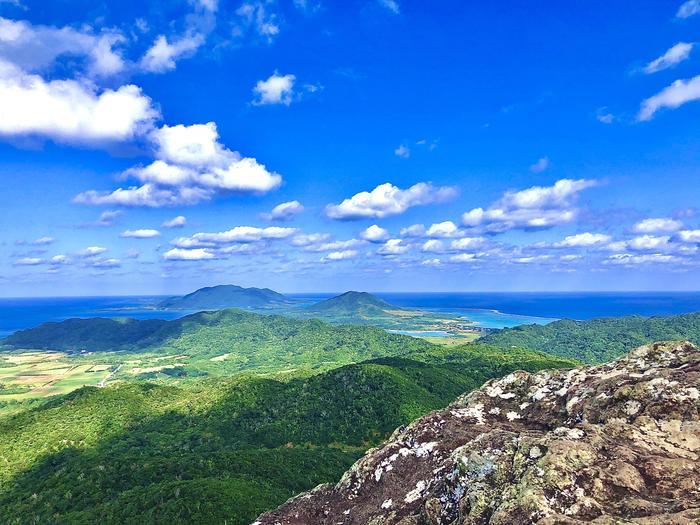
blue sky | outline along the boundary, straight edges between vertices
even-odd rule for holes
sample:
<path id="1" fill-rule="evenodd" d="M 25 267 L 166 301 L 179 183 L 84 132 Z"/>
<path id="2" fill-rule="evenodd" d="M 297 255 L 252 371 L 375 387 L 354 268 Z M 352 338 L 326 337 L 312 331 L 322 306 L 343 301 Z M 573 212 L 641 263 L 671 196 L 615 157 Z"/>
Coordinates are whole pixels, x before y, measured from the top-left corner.
<path id="1" fill-rule="evenodd" d="M 1 0 L 0 9 L 0 295 L 170 294 L 218 283 L 267 286 L 283 291 L 620 290 L 697 290 L 700 276 L 699 156 L 700 88 L 700 2 L 600 2 L 488 2 L 380 0 L 145 1 L 126 6 L 122 2 Z"/>

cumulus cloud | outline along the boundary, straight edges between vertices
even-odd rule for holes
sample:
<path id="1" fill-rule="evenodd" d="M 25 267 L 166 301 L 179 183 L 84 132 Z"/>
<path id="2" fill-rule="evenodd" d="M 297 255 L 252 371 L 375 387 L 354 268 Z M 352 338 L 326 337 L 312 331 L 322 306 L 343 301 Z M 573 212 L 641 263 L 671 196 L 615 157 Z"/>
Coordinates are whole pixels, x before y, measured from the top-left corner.
<path id="1" fill-rule="evenodd" d="M 425 236 L 426 230 L 423 224 L 416 224 L 409 226 L 400 230 L 400 235 L 404 237 L 420 237 Z"/>
<path id="2" fill-rule="evenodd" d="M 121 265 L 121 261 L 115 258 L 96 258 L 89 261 L 88 265 L 94 268 L 103 269 L 108 269 L 119 268 Z"/>
<path id="3" fill-rule="evenodd" d="M 41 246 L 47 245 L 51 244 L 55 242 L 55 238 L 48 236 L 44 236 L 38 238 L 31 242 L 32 245 Z"/>
<path id="4" fill-rule="evenodd" d="M 476 254 L 472 253 L 460 253 L 462 254 L 457 254 L 450 257 L 449 261 L 456 263 L 465 263 L 476 262 L 477 258 Z"/>
<path id="5" fill-rule="evenodd" d="M 121 210 L 104 210 L 100 215 L 98 219 L 94 224 L 97 226 L 112 226 L 116 221 L 122 214 Z"/>
<path id="6" fill-rule="evenodd" d="M 266 193 L 278 187 L 282 180 L 281 176 L 268 170 L 253 158 L 244 158 L 237 152 L 230 150 L 220 143 L 217 127 L 213 121 L 206 124 L 163 126 L 149 134 L 154 146 L 157 160 L 146 166 L 137 166 L 124 172 L 123 176 L 137 179 L 144 184 L 138 187 L 120 188 L 112 192 L 87 191 L 76 196 L 75 202 L 86 204 L 107 204 L 129 206 L 145 206 L 156 207 L 193 204 L 210 199 L 218 193 L 234 192 L 241 193 Z"/>
<path id="7" fill-rule="evenodd" d="M 681 241 L 688 243 L 700 243 L 700 230 L 684 230 L 677 233 Z"/>
<path id="8" fill-rule="evenodd" d="M 568 179 L 561 179 L 551 186 L 534 186 L 524 190 L 507 192 L 497 201 L 486 209 L 480 208 L 473 209 L 463 214 L 462 221 L 463 225 L 473 229 L 488 232 L 497 233 L 515 229 L 544 229 L 573 221 L 578 213 L 575 203 L 580 192 L 597 184 L 595 180 L 580 179 L 576 180 Z"/>
<path id="9" fill-rule="evenodd" d="M 306 251 L 316 252 L 331 251 L 341 251 L 355 248 L 363 245 L 367 243 L 367 241 L 358 239 L 350 239 L 348 240 L 338 240 L 309 245 L 305 247 Z"/>
<path id="10" fill-rule="evenodd" d="M 175 228 L 182 228 L 187 224 L 187 220 L 185 216 L 180 215 L 173 218 L 162 223 L 162 227 L 170 229 Z"/>
<path id="11" fill-rule="evenodd" d="M 487 240 L 483 237 L 464 237 L 459 239 L 453 240 L 450 244 L 451 249 L 456 250 L 469 250 L 483 245 Z"/>
<path id="12" fill-rule="evenodd" d="M 303 212 L 305 208 L 297 199 L 292 201 L 284 202 L 276 206 L 268 213 L 262 214 L 262 218 L 266 220 L 279 221 L 288 221 L 293 219 L 297 215 Z"/>
<path id="13" fill-rule="evenodd" d="M 426 240 L 420 249 L 424 252 L 429 252 L 440 253 L 445 250 L 444 244 L 442 241 L 436 239 Z"/>
<path id="14" fill-rule="evenodd" d="M 11 62 L 24 71 L 40 71 L 49 68 L 57 58 L 66 56 L 85 60 L 84 70 L 88 75 L 101 77 L 113 75 L 122 72 L 126 65 L 118 46 L 125 42 L 125 37 L 117 31 L 109 30 L 96 34 L 88 25 L 79 30 L 68 27 L 58 27 L 32 24 L 26 21 L 11 20 L 0 17 L 0 60 Z"/>
<path id="15" fill-rule="evenodd" d="M 615 121 L 615 116 L 609 111 L 608 111 L 607 107 L 602 107 L 597 110 L 596 115 L 597 120 L 602 123 L 607 124 L 611 124 Z"/>
<path id="16" fill-rule="evenodd" d="M 409 246 L 405 245 L 401 239 L 389 239 L 378 249 L 377 253 L 384 255 L 397 255 L 405 253 L 409 250 Z"/>
<path id="17" fill-rule="evenodd" d="M 115 89 L 100 89 L 90 82 L 83 80 L 56 80 L 46 81 L 37 75 L 26 73 L 8 62 L 0 59 L 0 113 L 3 117 L 0 121 L 0 135 L 11 137 L 18 136 L 37 136 L 49 138 L 58 142 L 75 143 L 92 143 L 113 142 L 130 140 L 146 132 L 160 115 L 150 100 L 136 85 L 125 85 Z"/>
<path id="18" fill-rule="evenodd" d="M 668 69 L 687 59 L 689 56 L 694 44 L 692 43 L 679 42 L 667 50 L 664 54 L 648 63 L 644 68 L 645 73 L 649 74 Z"/>
<path id="19" fill-rule="evenodd" d="M 677 18 L 682 18 L 684 19 L 700 13 L 700 0 L 687 0 L 680 6 L 676 14 Z"/>
<path id="20" fill-rule="evenodd" d="M 670 236 L 661 236 L 643 235 L 634 238 L 628 241 L 628 246 L 633 249 L 638 250 L 657 250 L 669 247 Z"/>
<path id="21" fill-rule="evenodd" d="M 137 229 L 135 230 L 126 230 L 120 234 L 120 237 L 127 238 L 134 238 L 141 239 L 152 238 L 160 236 L 160 231 L 153 229 Z"/>
<path id="22" fill-rule="evenodd" d="M 642 233 L 673 232 L 683 228 L 683 223 L 680 221 L 668 218 L 647 218 L 635 224 L 633 228 L 636 232 Z"/>
<path id="23" fill-rule="evenodd" d="M 588 247 L 600 245 L 608 243 L 611 241 L 611 236 L 605 234 L 585 232 L 586 233 L 582 233 L 568 236 L 553 245 L 556 247 Z"/>
<path id="24" fill-rule="evenodd" d="M 547 156 L 539 158 L 534 164 L 532 164 L 529 168 L 532 173 L 541 173 L 548 169 L 550 165 L 550 160 Z"/>
<path id="25" fill-rule="evenodd" d="M 675 109 L 689 102 L 700 99 L 700 75 L 687 80 L 677 80 L 655 95 L 644 100 L 641 105 L 640 110 L 637 116 L 637 121 L 646 121 L 651 120 L 658 110 L 665 108 Z"/>
<path id="26" fill-rule="evenodd" d="M 326 214 L 329 218 L 341 220 L 353 220 L 365 218 L 382 218 L 403 213 L 411 207 L 441 202 L 454 198 L 457 194 L 456 188 L 447 186 L 439 187 L 434 186 L 430 183 L 420 182 L 407 189 L 401 189 L 389 183 L 383 183 L 370 192 L 361 192 L 347 199 L 336 205 L 331 204 L 326 207 Z"/>
<path id="27" fill-rule="evenodd" d="M 404 158 L 409 158 L 410 156 L 410 150 L 406 145 L 402 144 L 401 144 L 394 150 L 394 154 L 399 157 Z"/>
<path id="28" fill-rule="evenodd" d="M 607 258 L 605 262 L 607 264 L 624 265 L 634 265 L 656 263 L 668 263 L 681 261 L 677 256 L 659 253 L 638 255 L 624 253 L 626 254 L 614 254 Z"/>
<path id="29" fill-rule="evenodd" d="M 375 224 L 370 226 L 361 232 L 360 235 L 361 238 L 371 242 L 381 242 L 387 240 L 390 236 L 389 232 L 385 229 Z"/>
<path id="30" fill-rule="evenodd" d="M 344 250 L 332 252 L 328 254 L 321 259 L 322 262 L 331 261 L 339 261 L 343 260 L 352 259 L 358 256 L 358 252 L 355 250 Z"/>
<path id="31" fill-rule="evenodd" d="M 183 237 L 173 240 L 172 244 L 181 248 L 204 247 L 211 247 L 222 244 L 245 243 L 267 240 L 282 239 L 288 238 L 292 236 L 297 232 L 297 228 L 269 227 L 263 228 L 248 226 L 237 226 L 229 230 L 222 232 L 209 233 L 203 232 L 197 233 L 189 237 Z"/>
<path id="32" fill-rule="evenodd" d="M 291 244 L 295 246 L 304 247 L 322 243 L 328 241 L 331 237 L 331 235 L 326 233 L 315 233 L 311 234 L 305 234 L 295 235 L 292 239 Z"/>
<path id="33" fill-rule="evenodd" d="M 163 254 L 163 259 L 171 261 L 194 261 L 215 259 L 216 255 L 209 250 L 202 248 L 191 249 L 173 248 Z"/>
<path id="34" fill-rule="evenodd" d="M 203 35 L 196 33 L 191 34 L 187 34 L 179 38 L 169 41 L 165 35 L 159 35 L 143 57 L 140 62 L 140 66 L 144 71 L 161 73 L 167 71 L 175 69 L 177 60 L 186 57 L 190 56 L 204 43 L 205 39 Z"/>
<path id="35" fill-rule="evenodd" d="M 444 222 L 432 224 L 427 230 L 425 234 L 429 237 L 445 238 L 456 237 L 461 237 L 464 233 L 454 222 L 450 221 L 444 221 Z"/>
<path id="36" fill-rule="evenodd" d="M 265 80 L 259 80 L 253 90 L 255 97 L 253 101 L 253 105 L 266 105 L 277 104 L 290 105 L 293 100 L 294 94 L 294 84 L 296 79 L 295 75 L 290 74 L 284 75 L 280 75 L 276 72 Z"/>

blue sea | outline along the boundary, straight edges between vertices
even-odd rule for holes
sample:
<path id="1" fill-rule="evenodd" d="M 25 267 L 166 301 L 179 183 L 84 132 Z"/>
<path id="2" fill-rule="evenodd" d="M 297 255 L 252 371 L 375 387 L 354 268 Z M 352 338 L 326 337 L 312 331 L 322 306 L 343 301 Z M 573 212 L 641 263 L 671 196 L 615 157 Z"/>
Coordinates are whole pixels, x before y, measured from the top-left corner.
<path id="1" fill-rule="evenodd" d="M 678 314 L 700 311 L 700 292 L 560 293 L 534 293 L 379 293 L 375 294 L 388 302 L 403 307 L 421 309 L 466 317 L 483 328 L 499 328 L 533 323 L 544 324 L 560 318 L 583 319 L 637 315 L 645 316 Z M 153 306 L 164 298 L 152 296 L 132 297 L 23 298 L 11 299 L 0 299 L 0 337 L 21 329 L 32 327 L 47 321 L 58 321 L 73 317 L 121 317 L 174 319 L 192 312 L 159 310 Z M 305 304 L 330 297 L 335 294 L 289 294 Z"/>

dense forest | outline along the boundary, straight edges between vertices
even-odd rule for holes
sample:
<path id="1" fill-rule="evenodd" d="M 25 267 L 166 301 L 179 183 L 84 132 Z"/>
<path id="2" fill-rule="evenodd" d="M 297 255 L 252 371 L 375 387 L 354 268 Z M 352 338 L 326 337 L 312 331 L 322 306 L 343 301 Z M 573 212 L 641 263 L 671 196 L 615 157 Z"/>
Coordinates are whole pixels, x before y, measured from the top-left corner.
<path id="1" fill-rule="evenodd" d="M 250 522 L 257 514 L 318 483 L 333 481 L 368 448 L 385 439 L 394 429 L 431 410 L 445 406 L 459 394 L 477 387 L 490 377 L 501 376 L 513 370 L 572 366 L 575 362 L 525 350 L 508 353 L 481 344 L 446 349 L 427 344 L 400 357 L 386 357 L 347 366 L 308 377 L 282 381 L 244 375 L 226 379 L 205 379 L 178 387 L 140 382 L 125 382 L 106 388 L 85 387 L 32 409 L 0 419 L 0 506 L 3 510 L 3 523 L 217 523 L 242 524 Z"/>
<path id="2" fill-rule="evenodd" d="M 563 320 L 544 325 L 525 325 L 498 331 L 480 338 L 481 342 L 507 349 L 519 347 L 542 351 L 550 354 L 572 358 L 589 363 L 599 363 L 609 361 L 641 345 L 655 341 L 674 340 L 688 340 L 697 344 L 700 343 L 700 312 L 680 315 L 659 317 L 645 317 L 637 316 L 613 318 L 603 318 L 584 321 Z"/>

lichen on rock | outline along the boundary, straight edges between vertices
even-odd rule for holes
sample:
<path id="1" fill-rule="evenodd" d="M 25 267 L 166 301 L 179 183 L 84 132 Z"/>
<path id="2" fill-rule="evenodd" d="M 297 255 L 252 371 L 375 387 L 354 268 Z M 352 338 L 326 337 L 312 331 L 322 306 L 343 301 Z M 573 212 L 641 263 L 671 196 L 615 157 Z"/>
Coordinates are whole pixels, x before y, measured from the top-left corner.
<path id="1" fill-rule="evenodd" d="M 445 409 L 424 416 L 406 428 L 398 429 L 384 446 L 370 450 L 344 476 L 337 485 L 322 485 L 257 518 L 260 525 L 436 525 L 577 524 L 589 522 L 600 524 L 700 524 L 700 352 L 693 344 L 674 342 L 646 345 L 607 365 L 536 373 L 516 372 L 461 397 Z"/>

